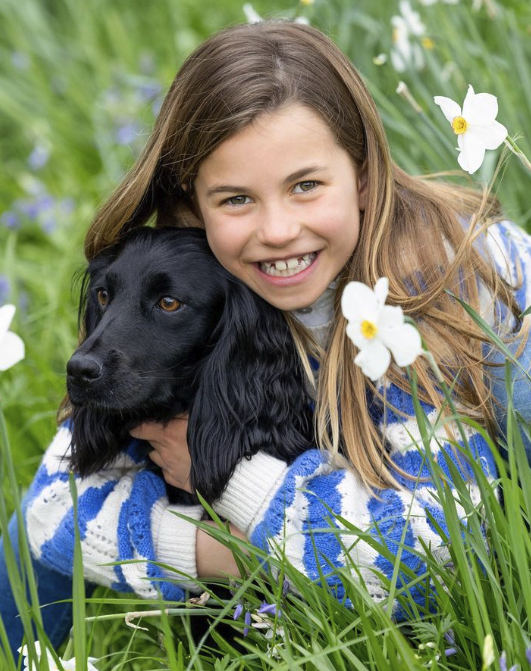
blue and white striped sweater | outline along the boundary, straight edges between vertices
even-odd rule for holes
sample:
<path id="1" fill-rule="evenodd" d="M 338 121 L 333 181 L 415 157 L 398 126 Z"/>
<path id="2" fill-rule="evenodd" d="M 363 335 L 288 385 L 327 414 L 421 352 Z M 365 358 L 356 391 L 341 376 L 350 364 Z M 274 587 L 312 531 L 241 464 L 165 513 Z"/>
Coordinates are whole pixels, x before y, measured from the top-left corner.
<path id="1" fill-rule="evenodd" d="M 240 462 L 223 495 L 213 507 L 244 532 L 253 544 L 273 554 L 280 547 L 288 560 L 311 579 L 319 581 L 321 572 L 340 600 L 346 593 L 337 570 L 347 565 L 343 551 L 354 543 L 352 534 L 308 533 L 312 530 L 328 528 L 332 524 L 330 510 L 377 539 L 383 539 L 392 558 L 401 550 L 401 561 L 419 576 L 426 570 L 421 539 L 444 562 L 449 555 L 438 529 L 448 531 L 423 452 L 417 420 L 407 419 L 387 408 L 384 419 L 383 409 L 375 405 L 371 409 L 374 421 L 382 433 L 395 464 L 416 478 L 429 478 L 426 482 L 396 476 L 404 491 L 378 491 L 379 499 L 366 490 L 352 471 L 331 469 L 326 453 L 310 449 L 290 466 L 264 453 Z M 171 514 L 173 509 L 200 520 L 203 511 L 199 507 L 187 508 L 168 505 L 163 482 L 157 474 L 145 470 L 135 454 L 134 445 L 112 468 L 78 482 L 79 498 L 78 506 L 86 579 L 122 590 L 131 590 L 147 598 L 155 598 L 159 589 L 165 599 L 182 599 L 182 586 L 191 588 L 194 583 L 168 580 L 166 572 L 149 561 L 106 568 L 103 563 L 132 559 L 159 560 L 195 577 L 195 527 Z M 31 489 L 27 515 L 28 530 L 33 553 L 44 564 L 66 574 L 72 573 L 73 541 L 73 517 L 65 465 L 58 460 L 69 444 L 70 431 L 67 426 L 62 427 L 46 454 Z M 515 294 L 522 311 L 531 303 L 531 238 L 513 224 L 505 222 L 490 228 L 489 245 L 500 273 L 514 285 L 517 277 L 516 264 L 519 259 L 523 272 L 523 285 Z M 376 602 L 387 598 L 377 572 L 390 579 L 395 566 L 361 537 L 348 553 Z M 441 426 L 430 446 L 450 484 L 453 476 L 447 462 L 452 461 L 465 477 L 474 475 L 467 469 L 462 473 L 463 459 L 457 461 Z M 491 482 L 497 477 L 493 458 L 481 435 L 466 427 L 472 455 Z M 389 383 L 385 392 L 389 403 L 407 414 L 413 415 L 412 396 Z M 421 584 L 411 589 L 418 604 L 427 604 Z M 480 492 L 472 477 L 468 486 L 472 500 L 477 500 Z M 421 404 L 433 425 L 438 415 L 433 407 Z M 485 300 L 485 319 L 492 306 Z M 401 574 L 398 586 L 410 580 Z"/>

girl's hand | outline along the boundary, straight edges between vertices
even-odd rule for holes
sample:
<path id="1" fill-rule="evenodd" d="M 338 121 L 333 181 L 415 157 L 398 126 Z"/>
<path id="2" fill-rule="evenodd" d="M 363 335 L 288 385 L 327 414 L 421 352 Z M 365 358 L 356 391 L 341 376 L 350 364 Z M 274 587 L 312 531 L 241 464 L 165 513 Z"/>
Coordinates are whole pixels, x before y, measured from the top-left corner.
<path id="1" fill-rule="evenodd" d="M 161 468 L 165 480 L 168 484 L 191 493 L 190 476 L 191 461 L 187 443 L 187 431 L 188 415 L 175 418 L 168 423 L 166 427 L 159 423 L 151 422 L 145 422 L 137 427 L 130 431 L 130 435 L 136 438 L 148 441 L 154 449 L 149 455 L 153 462 Z"/>

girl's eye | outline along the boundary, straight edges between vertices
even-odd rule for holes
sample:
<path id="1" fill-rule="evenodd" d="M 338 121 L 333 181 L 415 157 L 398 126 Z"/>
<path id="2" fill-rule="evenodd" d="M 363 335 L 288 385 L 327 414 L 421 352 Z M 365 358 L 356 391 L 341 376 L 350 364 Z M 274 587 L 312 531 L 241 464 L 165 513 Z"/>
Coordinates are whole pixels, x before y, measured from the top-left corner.
<path id="1" fill-rule="evenodd" d="M 163 310 L 167 312 L 172 312 L 177 310 L 181 307 L 182 303 L 176 299 L 169 297 L 163 297 L 158 301 L 157 305 Z"/>
<path id="2" fill-rule="evenodd" d="M 295 185 L 295 189 L 300 188 L 300 191 L 294 191 L 297 193 L 303 193 L 311 191 L 318 185 L 318 182 L 314 180 L 310 180 L 306 181 L 300 182 Z"/>
<path id="3" fill-rule="evenodd" d="M 250 197 L 243 195 L 239 195 L 227 199 L 222 203 L 224 204 L 228 204 L 231 206 L 239 206 L 247 204 L 244 200 L 249 198 Z"/>
<path id="4" fill-rule="evenodd" d="M 295 193 L 304 193 L 309 192 L 315 189 L 319 182 L 314 180 L 307 180 L 296 184 L 294 190 Z M 233 207 L 240 206 L 248 204 L 251 200 L 248 196 L 242 195 L 239 195 L 228 198 L 221 204 L 227 204 Z"/>
<path id="5" fill-rule="evenodd" d="M 97 298 L 100 305 L 100 306 L 104 307 L 108 304 L 109 298 L 108 292 L 104 289 L 100 288 L 97 292 Z"/>

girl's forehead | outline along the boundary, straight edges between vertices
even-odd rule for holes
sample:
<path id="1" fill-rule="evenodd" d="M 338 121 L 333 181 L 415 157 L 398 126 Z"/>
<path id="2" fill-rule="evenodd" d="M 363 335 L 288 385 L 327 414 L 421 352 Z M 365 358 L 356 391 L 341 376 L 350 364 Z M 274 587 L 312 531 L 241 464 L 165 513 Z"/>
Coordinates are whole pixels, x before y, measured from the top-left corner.
<path id="1" fill-rule="evenodd" d="M 328 161 L 339 148 L 329 127 L 315 111 L 301 105 L 294 105 L 277 111 L 259 116 L 253 122 L 224 141 L 201 163 L 197 176 L 208 181 L 217 177 L 219 172 L 240 174 L 252 169 L 267 171 L 271 168 L 286 174 L 300 168 L 300 164 L 320 166 L 324 161 Z"/>

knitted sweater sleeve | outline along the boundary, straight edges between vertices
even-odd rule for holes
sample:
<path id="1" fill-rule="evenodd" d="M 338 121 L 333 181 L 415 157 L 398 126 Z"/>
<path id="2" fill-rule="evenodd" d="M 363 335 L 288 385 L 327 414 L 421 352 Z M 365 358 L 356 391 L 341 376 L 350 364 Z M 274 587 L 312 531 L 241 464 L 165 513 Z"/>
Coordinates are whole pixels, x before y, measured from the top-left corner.
<path id="1" fill-rule="evenodd" d="M 145 468 L 145 458 L 140 455 L 137 441 L 132 441 L 129 447 L 112 466 L 86 478 L 76 478 L 78 502 L 78 524 L 81 541 L 85 580 L 121 591 L 132 591 L 144 598 L 158 598 L 158 590 L 167 600 L 183 600 L 185 589 L 197 589 L 192 581 L 187 581 L 178 573 L 170 572 L 151 562 L 167 563 L 191 578 L 196 578 L 195 546 L 196 526 L 172 514 L 178 512 L 197 520 L 203 516 L 202 506 L 169 505 L 163 479 L 156 473 Z M 45 455 L 27 496 L 26 525 L 31 551 L 35 558 L 47 567 L 69 576 L 73 574 L 74 533 L 75 529 L 73 505 L 70 491 L 68 462 L 65 458 L 69 453 L 71 434 L 68 423 L 60 427 Z M 107 564 L 128 560 L 141 560 L 137 562 L 111 566 Z"/>
<path id="2" fill-rule="evenodd" d="M 313 449 L 301 456 L 290 466 L 266 454 L 260 454 L 239 464 L 224 493 L 214 506 L 218 513 L 226 517 L 245 533 L 255 545 L 271 554 L 281 548 L 286 559 L 310 579 L 319 581 L 321 572 L 340 600 L 346 593 L 336 569 L 356 565 L 355 580 L 361 575 L 372 597 L 379 602 L 387 597 L 378 574 L 390 580 L 394 564 L 361 538 L 354 545 L 352 534 L 322 533 L 311 534 L 311 530 L 342 527 L 329 511 L 385 543 L 391 558 L 400 552 L 402 562 L 419 576 L 427 569 L 422 557 L 423 542 L 442 562 L 449 557 L 443 538 L 448 534 L 447 524 L 436 495 L 436 488 L 426 462 L 416 418 L 406 419 L 388 409 L 374 416 L 394 463 L 414 479 L 395 476 L 404 489 L 379 491 L 376 497 L 365 488 L 354 472 L 332 468 L 326 454 Z M 522 311 L 531 303 L 531 237 L 514 223 L 505 221 L 489 227 L 487 236 L 478 243 L 478 248 L 495 266 L 498 272 L 513 289 L 516 300 Z M 430 448 L 454 493 L 455 489 L 449 464 L 453 463 L 467 483 L 472 501 L 480 501 L 480 491 L 471 471 L 450 446 L 443 430 L 432 438 Z M 497 476 L 495 462 L 484 439 L 465 426 L 470 452 L 467 458 L 476 460 L 491 483 Z M 496 319 L 508 319 L 508 328 L 513 324 L 505 306 L 494 302 L 490 291 L 479 282 L 480 313 L 492 325 Z M 414 415 L 411 395 L 390 384 L 386 391 L 388 402 L 410 416 Z M 417 604 L 426 603 L 425 595 L 419 586 L 410 589 Z M 432 425 L 436 424 L 437 413 L 433 407 L 421 403 Z M 407 582 L 404 576 L 399 575 L 398 586 Z M 528 406 L 528 394 L 522 394 L 524 401 Z"/>
<path id="3" fill-rule="evenodd" d="M 419 438 L 419 429 L 415 419 L 406 420 L 389 412 L 387 417 L 386 438 L 392 446 L 394 463 L 415 479 L 411 480 L 396 474 L 403 490 L 380 490 L 377 497 L 367 489 L 353 471 L 332 468 L 327 453 L 314 449 L 303 454 L 290 466 L 262 452 L 251 459 L 241 461 L 222 496 L 214 505 L 217 512 L 231 521 L 247 535 L 253 544 L 271 555 L 281 556 L 311 580 L 321 584 L 321 573 L 338 600 L 345 599 L 345 590 L 337 570 L 346 567 L 357 581 L 361 575 L 372 598 L 379 603 L 387 596 L 381 576 L 391 580 L 394 564 L 372 545 L 348 531 L 338 536 L 331 528 L 346 529 L 335 516 L 341 517 L 385 546 L 393 558 L 401 551 L 400 560 L 419 577 L 426 570 L 421 540 L 439 560 L 444 561 L 450 557 L 441 534 L 446 535 L 448 530 L 423 451 L 412 439 Z M 464 478 L 470 478 L 467 486 L 473 501 L 479 500 L 479 490 L 470 467 L 463 469 L 463 459 L 456 459 L 453 449 L 443 439 L 444 430 L 440 430 L 438 438 L 432 440 L 431 449 L 454 491 L 449 463 L 453 461 Z M 490 481 L 496 477 L 495 463 L 486 443 L 479 434 L 469 434 L 468 439 L 472 453 L 468 456 L 479 463 Z M 390 387 L 387 391 L 404 411 L 412 410 L 411 399 L 397 388 Z M 410 589 L 415 601 L 420 605 L 426 605 L 426 596 L 421 585 Z M 424 406 L 433 424 L 438 413 L 432 407 Z M 411 580 L 400 573 L 397 586 L 405 585 Z M 400 608 L 395 604 L 395 617 L 401 618 Z"/>

